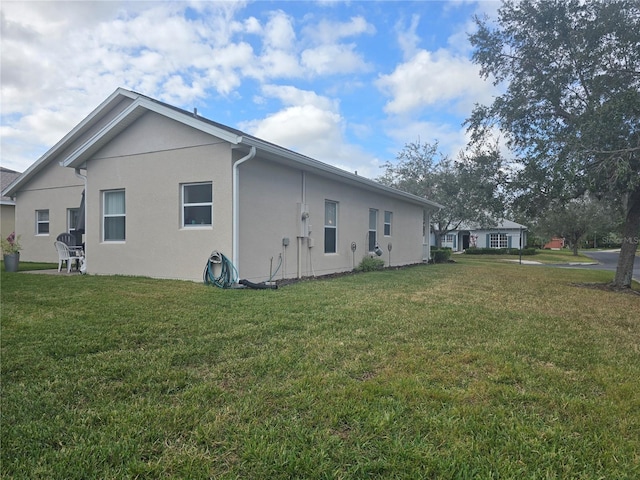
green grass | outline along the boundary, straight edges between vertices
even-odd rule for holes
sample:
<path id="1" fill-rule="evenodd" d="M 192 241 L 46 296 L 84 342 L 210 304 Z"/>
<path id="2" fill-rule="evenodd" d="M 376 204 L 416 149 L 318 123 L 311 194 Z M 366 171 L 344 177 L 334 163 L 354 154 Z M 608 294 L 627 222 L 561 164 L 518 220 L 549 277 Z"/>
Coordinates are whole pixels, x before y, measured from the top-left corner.
<path id="1" fill-rule="evenodd" d="M 612 273 L 514 265 L 457 257 L 455 264 L 420 266 L 294 284 L 277 290 L 220 290 L 193 283 L 129 277 L 54 276 L 1 273 L 2 378 L 1 477 L 19 479 L 226 478 L 402 478 L 635 479 L 640 475 L 640 296 L 577 287 L 572 284 L 610 281 Z"/>

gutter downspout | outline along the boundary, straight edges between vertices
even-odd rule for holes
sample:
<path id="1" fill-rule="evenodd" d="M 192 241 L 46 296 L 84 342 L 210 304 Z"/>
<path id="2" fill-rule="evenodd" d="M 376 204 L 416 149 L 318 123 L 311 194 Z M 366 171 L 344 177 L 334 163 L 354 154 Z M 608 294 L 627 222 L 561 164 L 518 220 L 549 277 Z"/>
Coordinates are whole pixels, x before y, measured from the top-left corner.
<path id="1" fill-rule="evenodd" d="M 243 163 L 254 158 L 256 154 L 256 149 L 253 145 L 249 153 L 234 163 L 232 172 L 233 182 L 232 216 L 232 262 L 238 272 L 239 272 L 239 233 L 238 235 L 239 227 L 238 223 L 239 221 L 239 172 L 238 168 Z"/>
<path id="2" fill-rule="evenodd" d="M 87 226 L 87 199 L 88 195 L 87 188 L 87 176 L 80 173 L 80 168 L 75 168 L 74 171 L 75 175 L 83 181 L 84 185 L 84 219 L 85 233 Z M 86 255 L 86 249 L 84 252 L 84 260 L 82 263 L 83 274 L 86 272 L 86 266 L 87 262 Z M 86 238 L 85 241 L 86 244 Z"/>

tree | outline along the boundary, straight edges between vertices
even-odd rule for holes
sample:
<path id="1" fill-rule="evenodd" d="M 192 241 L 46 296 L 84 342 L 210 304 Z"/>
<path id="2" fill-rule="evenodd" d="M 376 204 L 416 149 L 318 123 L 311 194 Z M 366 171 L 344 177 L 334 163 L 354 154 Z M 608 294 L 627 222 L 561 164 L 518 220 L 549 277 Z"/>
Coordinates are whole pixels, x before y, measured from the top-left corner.
<path id="1" fill-rule="evenodd" d="M 406 144 L 404 148 L 397 156 L 395 163 L 389 162 L 384 164 L 385 174 L 377 179 L 381 183 L 440 203 L 444 208 L 432 215 L 432 223 L 436 239 L 436 247 L 441 246 L 441 240 L 444 235 L 457 229 L 464 222 L 484 224 L 493 223 L 496 216 L 502 218 L 503 203 L 498 192 L 498 185 L 502 178 L 500 156 L 497 150 L 478 147 L 471 152 L 461 152 L 457 162 L 438 152 L 438 142 L 424 143 L 418 141 Z"/>
<path id="2" fill-rule="evenodd" d="M 551 201 L 580 197 L 585 192 L 625 207 L 623 241 L 613 287 L 630 287 L 640 228 L 640 3 L 633 0 L 588 1 L 576 0 L 505 0 L 499 10 L 497 24 L 493 25 L 486 19 L 475 18 L 479 30 L 469 37 L 474 49 L 473 60 L 481 66 L 481 74 L 486 78 L 491 74 L 495 84 L 506 86 L 506 92 L 496 97 L 491 106 L 476 106 L 467 122 L 474 141 L 478 141 L 496 125 L 506 137 L 508 145 L 517 157 L 520 167 L 514 182 L 520 189 L 519 196 L 531 210 L 544 208 Z"/>
<path id="3" fill-rule="evenodd" d="M 576 257 L 581 242 L 586 235 L 598 231 L 609 231 L 614 228 L 616 217 L 615 213 L 611 209 L 608 203 L 598 201 L 586 195 L 566 202 L 555 201 L 542 217 L 537 226 L 537 231 L 545 233 L 550 237 L 556 236 L 564 238 Z"/>

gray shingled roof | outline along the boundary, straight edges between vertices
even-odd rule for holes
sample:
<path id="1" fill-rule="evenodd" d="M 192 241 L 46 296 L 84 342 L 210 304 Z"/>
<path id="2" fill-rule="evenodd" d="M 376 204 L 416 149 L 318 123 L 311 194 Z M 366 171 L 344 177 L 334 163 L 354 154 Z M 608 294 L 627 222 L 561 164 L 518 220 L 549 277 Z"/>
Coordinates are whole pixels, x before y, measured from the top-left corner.
<path id="1" fill-rule="evenodd" d="M 4 167 L 0 167 L 0 192 L 3 191 L 22 174 L 13 170 L 8 169 Z M 3 195 L 0 199 L 3 203 L 13 203 L 13 200 L 9 197 Z"/>

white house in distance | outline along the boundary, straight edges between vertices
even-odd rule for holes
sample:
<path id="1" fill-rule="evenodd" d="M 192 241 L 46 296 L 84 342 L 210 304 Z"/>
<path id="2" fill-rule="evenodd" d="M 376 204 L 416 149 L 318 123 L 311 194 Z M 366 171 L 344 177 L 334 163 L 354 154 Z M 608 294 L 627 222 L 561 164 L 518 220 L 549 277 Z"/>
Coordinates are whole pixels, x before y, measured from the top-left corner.
<path id="1" fill-rule="evenodd" d="M 28 169 L 3 192 L 16 200 L 16 230 L 22 237 L 22 261 L 58 262 L 53 243 L 59 233 L 83 229 L 87 273 L 134 275 L 199 281 L 211 252 L 216 250 L 232 260 L 241 278 L 257 283 L 268 279 L 278 264 L 280 269 L 274 279 L 303 277 L 349 271 L 379 245 L 386 264 L 407 265 L 430 259 L 430 214 L 441 206 L 426 199 L 393 189 L 212 121 L 132 91 L 118 89 Z M 84 215 L 78 211 L 84 193 Z"/>
<path id="2" fill-rule="evenodd" d="M 462 224 L 455 230 L 443 235 L 441 246 L 450 248 L 454 251 L 463 251 L 471 247 L 484 248 L 525 248 L 527 239 L 527 227 L 512 221 L 504 219 L 491 226 L 468 225 Z"/>

